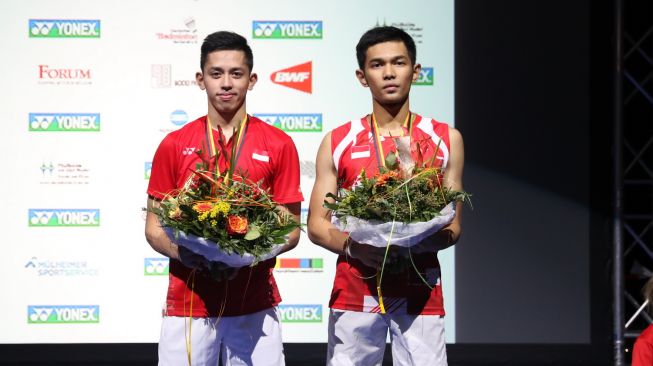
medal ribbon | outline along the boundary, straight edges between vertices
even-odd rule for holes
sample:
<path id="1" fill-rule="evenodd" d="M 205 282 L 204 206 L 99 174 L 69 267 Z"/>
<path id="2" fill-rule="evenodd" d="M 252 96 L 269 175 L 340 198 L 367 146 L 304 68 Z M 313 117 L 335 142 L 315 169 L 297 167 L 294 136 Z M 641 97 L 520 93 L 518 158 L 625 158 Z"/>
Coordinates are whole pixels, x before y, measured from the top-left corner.
<path id="1" fill-rule="evenodd" d="M 249 125 L 249 115 L 245 114 L 245 115 L 238 128 L 236 132 L 235 140 L 234 142 L 236 145 L 235 152 L 236 150 L 235 159 L 231 156 L 234 165 L 238 161 Z M 206 137 L 209 142 L 210 152 L 210 158 L 214 157 L 217 153 L 217 149 L 215 145 L 214 134 L 209 117 L 207 116 L 207 128 Z M 218 165 L 216 161 L 216 169 L 218 169 Z"/>
<path id="2" fill-rule="evenodd" d="M 374 113 L 372 113 L 371 121 L 372 120 L 371 126 L 373 134 L 373 139 L 377 161 L 379 168 L 384 167 L 385 169 L 385 155 L 383 149 L 381 138 L 379 131 L 378 125 Z M 412 136 L 412 132 L 413 124 L 414 119 L 412 113 L 409 112 L 404 121 L 402 125 L 402 132 L 400 136 L 404 135 L 403 127 L 408 129 L 409 136 Z"/>

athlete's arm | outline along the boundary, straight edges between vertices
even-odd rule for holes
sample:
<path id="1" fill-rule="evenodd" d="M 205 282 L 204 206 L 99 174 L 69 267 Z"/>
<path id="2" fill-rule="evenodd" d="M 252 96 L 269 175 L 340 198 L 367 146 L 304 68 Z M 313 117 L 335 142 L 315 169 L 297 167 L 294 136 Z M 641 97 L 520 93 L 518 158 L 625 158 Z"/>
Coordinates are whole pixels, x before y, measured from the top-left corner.
<path id="1" fill-rule="evenodd" d="M 277 206 L 281 211 L 289 214 L 296 222 L 300 223 L 301 202 L 296 202 L 292 203 L 289 203 Z M 280 253 L 286 252 L 296 247 L 298 243 L 300 235 L 300 230 L 301 229 L 297 228 L 290 233 L 287 243 L 285 244 Z"/>
<path id="2" fill-rule="evenodd" d="M 337 194 L 337 174 L 331 152 L 331 133 L 328 133 L 324 138 L 319 148 L 316 160 L 316 177 L 310 200 L 308 215 L 308 236 L 312 242 L 326 249 L 338 254 L 345 254 L 345 248 L 349 245 L 349 255 L 360 260 L 364 264 L 370 267 L 378 268 L 383 260 L 384 249 L 357 243 L 349 239 L 348 234 L 340 231 L 331 223 L 331 211 L 322 206 L 327 193 Z"/>
<path id="3" fill-rule="evenodd" d="M 444 186 L 456 191 L 461 191 L 463 187 L 462 179 L 464 162 L 464 148 L 462 136 L 457 129 L 449 127 L 450 147 L 450 152 L 449 161 L 443 179 Z M 425 251 L 436 251 L 445 249 L 453 245 L 458 241 L 461 234 L 461 220 L 462 202 L 456 202 L 456 214 L 452 222 L 434 234 L 427 238 L 415 248 L 416 252 Z"/>
<path id="4" fill-rule="evenodd" d="M 186 267 L 193 268 L 208 268 L 208 261 L 202 256 L 194 253 L 172 242 L 162 228 L 157 215 L 152 210 L 159 207 L 159 201 L 152 198 L 148 198 L 145 231 L 146 240 L 155 251 L 169 258 L 181 261 Z"/>

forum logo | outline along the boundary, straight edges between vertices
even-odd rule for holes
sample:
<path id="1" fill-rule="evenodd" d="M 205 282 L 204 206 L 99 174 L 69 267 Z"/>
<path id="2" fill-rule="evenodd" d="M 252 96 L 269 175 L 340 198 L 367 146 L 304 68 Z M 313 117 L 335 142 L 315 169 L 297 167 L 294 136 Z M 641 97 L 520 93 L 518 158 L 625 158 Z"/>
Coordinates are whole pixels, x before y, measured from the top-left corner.
<path id="1" fill-rule="evenodd" d="M 259 118 L 269 124 L 286 132 L 322 132 L 322 114 L 254 114 L 255 117 Z"/>
<path id="2" fill-rule="evenodd" d="M 100 209 L 28 209 L 28 225 L 31 227 L 95 227 L 100 226 Z"/>
<path id="3" fill-rule="evenodd" d="M 27 310 L 27 320 L 28 324 L 75 324 L 96 323 L 100 323 L 100 309 L 99 305 L 28 305 Z"/>
<path id="4" fill-rule="evenodd" d="M 420 71 L 420 73 L 418 78 L 413 84 L 413 85 L 424 86 L 430 86 L 434 85 L 434 68 L 432 67 L 423 67 Z"/>
<path id="5" fill-rule="evenodd" d="M 279 305 L 278 308 L 281 320 L 281 322 L 288 323 L 318 323 L 322 322 L 322 305 L 316 304 L 312 304 L 308 305 Z"/>
<path id="6" fill-rule="evenodd" d="M 100 20 L 75 20 L 45 19 L 30 19 L 28 22 L 30 38 L 100 38 L 101 32 L 101 24 Z"/>
<path id="7" fill-rule="evenodd" d="M 252 26 L 252 37 L 255 39 L 323 39 L 323 28 L 322 21 L 253 21 Z"/>
<path id="8" fill-rule="evenodd" d="M 99 132 L 101 119 L 99 113 L 29 113 L 29 131 L 34 132 Z"/>
<path id="9" fill-rule="evenodd" d="M 144 276 L 167 276 L 169 273 L 169 258 L 144 258 Z"/>

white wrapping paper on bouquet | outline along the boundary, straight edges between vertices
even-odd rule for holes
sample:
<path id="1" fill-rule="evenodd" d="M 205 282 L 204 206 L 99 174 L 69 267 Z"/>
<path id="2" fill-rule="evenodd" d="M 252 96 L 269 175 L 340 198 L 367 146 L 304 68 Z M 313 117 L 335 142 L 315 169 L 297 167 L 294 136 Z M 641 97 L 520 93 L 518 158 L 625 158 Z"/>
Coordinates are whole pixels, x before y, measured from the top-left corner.
<path id="1" fill-rule="evenodd" d="M 379 247 L 386 247 L 389 241 L 391 245 L 403 247 L 412 247 L 452 222 L 455 216 L 455 202 L 450 203 L 441 210 L 440 215 L 427 222 L 420 222 L 407 224 L 398 222 L 394 222 L 394 229 L 392 229 L 393 222 L 383 222 L 375 220 L 364 220 L 349 216 L 346 219 L 346 224 L 342 221 L 334 216 L 332 217 L 332 221 L 337 228 L 341 231 L 349 232 L 351 238 L 357 242 Z"/>
<path id="2" fill-rule="evenodd" d="M 216 243 L 194 235 L 179 231 L 177 236 L 174 229 L 169 227 L 163 227 L 164 231 L 173 242 L 186 248 L 194 253 L 201 255 L 210 261 L 223 263 L 230 267 L 243 267 L 248 266 L 255 262 L 257 259 L 253 254 L 246 253 L 242 256 L 236 253 L 229 254 L 223 251 Z M 277 244 L 272 246 L 272 248 L 270 252 L 258 258 L 258 261 L 263 261 L 277 256 L 285 244 Z"/>

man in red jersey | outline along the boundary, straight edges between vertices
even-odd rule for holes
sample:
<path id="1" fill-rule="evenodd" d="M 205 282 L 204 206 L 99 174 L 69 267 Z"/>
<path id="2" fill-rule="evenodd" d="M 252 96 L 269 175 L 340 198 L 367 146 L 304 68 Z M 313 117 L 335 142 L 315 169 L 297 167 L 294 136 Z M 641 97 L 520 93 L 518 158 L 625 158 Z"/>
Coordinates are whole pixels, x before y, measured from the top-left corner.
<path id="1" fill-rule="evenodd" d="M 284 365 L 284 359 L 280 327 L 275 307 L 281 300 L 272 272 L 275 262 L 274 257 L 253 267 L 226 270 L 228 279 L 216 281 L 206 274 L 206 260 L 171 241 L 162 229 L 156 214 L 148 210 L 145 231 L 147 240 L 154 250 L 170 258 L 169 285 L 159 345 L 159 365 L 217 365 L 220 357 L 224 365 Z M 148 209 L 156 207 L 167 193 L 182 187 L 200 159 L 195 151 L 218 144 L 220 126 L 228 151 L 235 143 L 237 154 L 236 171 L 245 171 L 253 182 L 262 181 L 262 186 L 270 190 L 274 200 L 299 220 L 303 197 L 299 185 L 299 162 L 295 145 L 289 136 L 282 131 L 246 113 L 246 94 L 256 84 L 257 76 L 253 71 L 253 54 L 245 38 L 232 32 L 216 32 L 206 37 L 201 48 L 201 72 L 196 73 L 196 80 L 201 89 L 206 91 L 208 102 L 208 114 L 167 135 L 163 140 L 155 153 L 148 190 Z M 293 249 L 299 241 L 299 228 L 291 233 L 283 251 Z M 218 163 L 223 171 L 228 163 L 221 155 Z M 238 126 L 242 132 L 239 140 L 232 134 Z M 198 275 L 190 276 L 194 268 L 200 271 Z"/>
<path id="2" fill-rule="evenodd" d="M 413 39 L 403 30 L 393 27 L 377 27 L 366 32 L 361 38 L 356 48 L 359 67 L 355 74 L 362 85 L 369 88 L 372 95 L 372 114 L 349 121 L 326 135 L 318 151 L 316 166 L 317 174 L 311 197 L 308 218 L 308 235 L 313 242 L 339 255 L 330 304 L 327 365 L 381 365 L 388 331 L 392 342 L 393 361 L 395 365 L 447 365 L 444 334 L 444 312 L 437 251 L 453 245 L 460 236 L 460 203 L 453 222 L 415 247 L 411 252 L 422 252 L 412 257 L 424 281 L 412 267 L 398 273 L 385 274 L 382 289 L 385 314 L 381 314 L 375 276 L 382 263 L 385 249 L 354 242 L 331 224 L 331 212 L 322 206 L 327 193 L 336 193 L 339 188 L 352 188 L 363 167 L 369 176 L 379 171 L 384 153 L 397 150 L 390 136 L 410 135 L 413 141 L 425 141 L 424 161 L 429 161 L 435 153 L 435 161 L 444 171 L 443 184 L 454 190 L 462 190 L 463 142 L 460 133 L 447 125 L 411 112 L 409 108 L 409 94 L 412 82 L 418 78 L 421 66 L 416 63 L 416 49 Z"/>

